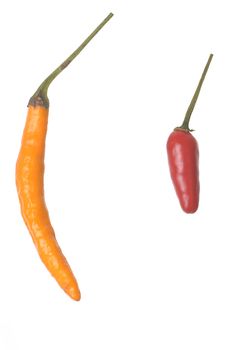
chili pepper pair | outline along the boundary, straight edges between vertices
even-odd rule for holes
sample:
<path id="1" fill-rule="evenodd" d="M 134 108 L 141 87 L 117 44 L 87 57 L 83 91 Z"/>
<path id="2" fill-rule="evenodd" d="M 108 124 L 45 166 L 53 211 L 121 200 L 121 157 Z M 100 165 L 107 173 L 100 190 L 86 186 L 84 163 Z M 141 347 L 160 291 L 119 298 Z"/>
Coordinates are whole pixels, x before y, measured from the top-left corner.
<path id="1" fill-rule="evenodd" d="M 199 203 L 199 193 L 200 189 L 199 176 L 199 154 L 198 145 L 196 140 L 190 132 L 194 130 L 189 129 L 189 121 L 201 89 L 204 80 L 213 56 L 212 53 L 209 57 L 194 95 L 188 108 L 183 122 L 180 127 L 176 127 L 169 137 L 167 143 L 167 149 L 170 172 L 173 183 L 182 209 L 187 213 L 193 213 L 197 211 Z"/>
<path id="2" fill-rule="evenodd" d="M 112 12 L 105 19 L 87 38 L 65 61 L 44 80 L 35 93 L 29 100 L 27 118 L 23 134 L 21 146 L 16 165 L 16 184 L 23 218 L 32 238 L 41 259 L 44 264 L 63 290 L 74 300 L 80 300 L 81 294 L 75 277 L 57 242 L 53 228 L 51 224 L 44 197 L 44 159 L 49 107 L 49 100 L 47 94 L 48 89 L 51 83 L 73 60 L 112 17 Z M 191 103 L 188 109 L 182 126 L 175 129 L 168 139 L 167 146 L 168 156 L 171 174 L 172 179 L 183 210 L 189 213 L 197 210 L 199 198 L 198 155 L 198 149 L 197 142 L 190 132 L 189 125 L 189 120 L 198 96 L 208 68 L 212 58 L 211 54 Z"/>

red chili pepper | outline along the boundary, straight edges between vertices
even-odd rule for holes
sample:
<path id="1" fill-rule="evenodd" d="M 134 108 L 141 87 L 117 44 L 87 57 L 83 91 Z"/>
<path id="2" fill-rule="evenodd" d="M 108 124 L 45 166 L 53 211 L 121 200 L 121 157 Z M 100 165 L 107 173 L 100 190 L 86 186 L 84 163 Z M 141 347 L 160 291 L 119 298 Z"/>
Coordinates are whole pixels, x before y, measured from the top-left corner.
<path id="1" fill-rule="evenodd" d="M 181 206 L 184 212 L 189 213 L 193 213 L 197 211 L 199 203 L 199 194 L 200 190 L 199 175 L 199 153 L 197 141 L 193 136 L 189 127 L 189 121 L 198 97 L 209 66 L 214 55 L 211 54 L 206 65 L 199 82 L 197 88 L 186 113 L 183 123 L 180 127 L 175 128 L 173 132 L 170 135 L 167 142 L 167 150 L 170 172 L 173 184 Z"/>

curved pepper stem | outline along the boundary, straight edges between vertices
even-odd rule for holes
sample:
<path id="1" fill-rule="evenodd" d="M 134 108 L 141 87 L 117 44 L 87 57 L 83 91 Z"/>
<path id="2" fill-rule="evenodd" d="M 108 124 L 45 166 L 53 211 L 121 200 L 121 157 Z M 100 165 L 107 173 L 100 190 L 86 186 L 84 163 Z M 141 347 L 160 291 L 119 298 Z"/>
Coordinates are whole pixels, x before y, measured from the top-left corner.
<path id="1" fill-rule="evenodd" d="M 189 128 L 189 122 L 194 108 L 197 100 L 203 83 L 209 67 L 213 57 L 213 54 L 210 54 L 206 65 L 203 72 L 200 80 L 197 87 L 189 106 L 186 112 L 184 120 L 181 126 L 174 129 L 177 130 L 181 130 L 189 132 L 190 131 L 194 131 Z"/>
<path id="2" fill-rule="evenodd" d="M 67 59 L 48 76 L 42 83 L 36 91 L 34 95 L 30 98 L 28 105 L 32 105 L 34 106 L 38 105 L 42 106 L 46 108 L 49 108 L 49 100 L 47 96 L 47 92 L 49 87 L 51 83 L 77 56 L 94 37 L 103 27 L 112 17 L 113 15 L 111 12 L 99 25 L 83 42 Z"/>

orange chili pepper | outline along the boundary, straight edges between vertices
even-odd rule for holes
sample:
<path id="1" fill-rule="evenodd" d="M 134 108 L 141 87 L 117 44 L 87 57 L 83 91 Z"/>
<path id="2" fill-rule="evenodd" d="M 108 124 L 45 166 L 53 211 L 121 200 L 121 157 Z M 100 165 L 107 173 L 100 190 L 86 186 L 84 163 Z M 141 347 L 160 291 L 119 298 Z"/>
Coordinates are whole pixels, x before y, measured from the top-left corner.
<path id="1" fill-rule="evenodd" d="M 22 139 L 21 148 L 18 157 L 16 167 L 16 184 L 23 218 L 32 238 L 41 259 L 44 264 L 63 290 L 74 300 L 80 300 L 80 291 L 74 275 L 57 242 L 53 228 L 51 224 L 44 197 L 44 166 L 45 144 L 47 129 L 49 106 L 49 101 L 47 95 L 48 88 L 53 80 L 61 73 L 110 19 L 113 15 L 111 12 L 105 19 L 75 51 L 54 71 L 48 76 L 29 100 L 27 117 Z"/>

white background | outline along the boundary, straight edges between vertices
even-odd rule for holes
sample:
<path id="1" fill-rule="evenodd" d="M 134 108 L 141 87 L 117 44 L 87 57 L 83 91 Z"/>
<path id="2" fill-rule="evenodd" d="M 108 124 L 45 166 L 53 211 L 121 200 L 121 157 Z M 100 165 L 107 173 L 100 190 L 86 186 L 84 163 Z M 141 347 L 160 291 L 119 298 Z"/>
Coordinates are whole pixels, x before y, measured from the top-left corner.
<path id="1" fill-rule="evenodd" d="M 232 137 L 232 27 L 230 1 L 178 0 L 174 1 L 72 0 L 49 1 L 45 0 L 8 0 L 0 4 L 0 29 L 1 37 L 0 76 L 1 120 L 0 141 L 0 350 L 54 349 L 85 350 L 99 349 L 194 350 L 232 349 L 232 301 L 232 181 Z M 41 263 L 21 217 L 15 185 L 15 165 L 26 115 L 28 100 L 45 77 L 64 60 L 112 10 L 114 17 L 80 55 L 52 85 L 49 91 L 50 105 L 49 129 L 47 137 L 45 187 L 47 204 L 58 240 L 78 280 L 82 294 L 81 302 L 74 302 L 62 291 Z M 166 152 L 166 141 L 173 128 L 180 125 L 208 57 L 212 51 L 214 56 L 189 126 L 196 130 L 194 134 L 199 143 L 201 194 L 199 211 L 189 216 L 181 211 L 169 175 Z"/>

